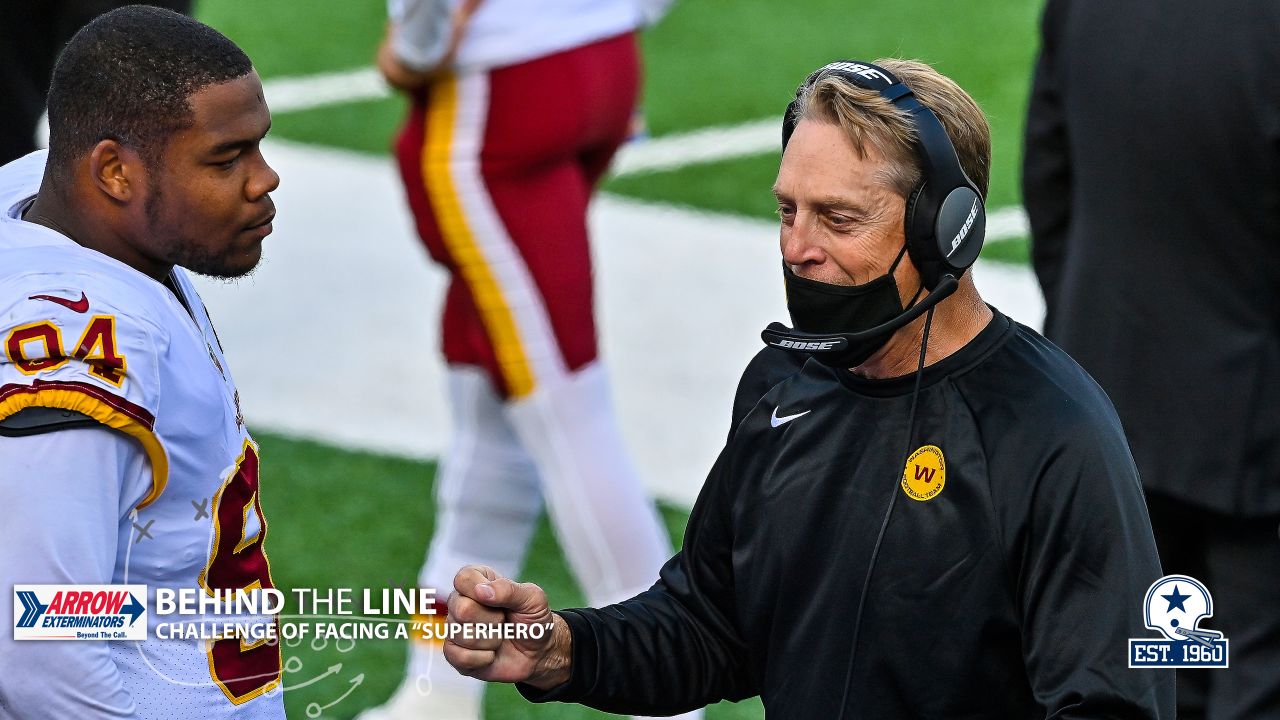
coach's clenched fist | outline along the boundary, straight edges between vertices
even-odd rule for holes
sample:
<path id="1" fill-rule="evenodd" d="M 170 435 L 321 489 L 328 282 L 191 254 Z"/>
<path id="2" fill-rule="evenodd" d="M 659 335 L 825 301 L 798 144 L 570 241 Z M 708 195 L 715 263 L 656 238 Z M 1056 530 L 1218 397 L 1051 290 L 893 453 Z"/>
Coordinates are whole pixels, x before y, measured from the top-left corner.
<path id="1" fill-rule="evenodd" d="M 545 592 L 533 583 L 517 583 L 501 576 L 490 567 L 473 565 L 462 568 L 454 578 L 454 591 L 448 601 L 449 638 L 444 645 L 444 658 L 462 674 L 493 682 L 524 682 L 545 691 L 569 680 L 571 633 L 564 620 L 550 611 Z"/>

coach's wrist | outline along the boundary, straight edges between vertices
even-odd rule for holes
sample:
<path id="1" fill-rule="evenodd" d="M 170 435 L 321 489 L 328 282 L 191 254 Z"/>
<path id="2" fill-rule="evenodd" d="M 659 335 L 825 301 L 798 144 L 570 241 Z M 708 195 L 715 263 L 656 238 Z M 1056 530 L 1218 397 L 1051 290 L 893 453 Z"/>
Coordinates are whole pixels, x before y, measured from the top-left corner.
<path id="1" fill-rule="evenodd" d="M 566 683 L 570 680 L 572 660 L 572 632 L 567 623 L 558 613 L 552 613 L 553 629 L 546 651 L 539 660 L 533 673 L 523 682 L 542 691 L 547 691 Z"/>

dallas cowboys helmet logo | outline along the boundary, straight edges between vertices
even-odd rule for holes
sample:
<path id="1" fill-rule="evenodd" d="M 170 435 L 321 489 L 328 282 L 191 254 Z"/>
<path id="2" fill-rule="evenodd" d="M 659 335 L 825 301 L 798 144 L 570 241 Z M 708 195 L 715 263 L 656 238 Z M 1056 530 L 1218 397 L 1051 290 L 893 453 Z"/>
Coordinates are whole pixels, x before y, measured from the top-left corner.
<path id="1" fill-rule="evenodd" d="M 1169 575 L 1159 579 L 1149 587 L 1144 600 L 1144 624 L 1149 629 L 1157 631 L 1164 636 L 1164 640 L 1130 639 L 1130 667 L 1226 667 L 1228 643 L 1221 632 L 1198 627 L 1202 621 L 1213 616 L 1213 599 L 1206 586 L 1194 578 L 1184 575 Z"/>

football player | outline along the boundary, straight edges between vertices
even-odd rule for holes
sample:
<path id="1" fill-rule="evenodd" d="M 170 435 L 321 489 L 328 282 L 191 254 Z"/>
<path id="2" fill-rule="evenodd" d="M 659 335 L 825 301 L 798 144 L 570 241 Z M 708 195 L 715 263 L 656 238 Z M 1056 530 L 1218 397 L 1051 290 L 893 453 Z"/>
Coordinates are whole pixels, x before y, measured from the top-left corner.
<path id="1" fill-rule="evenodd" d="M 206 592 L 273 587 L 263 543 L 267 529 L 258 498 L 258 449 L 244 426 L 234 382 L 210 319 L 184 269 L 221 278 L 244 275 L 256 266 L 275 211 L 269 195 L 280 181 L 259 150 L 271 122 L 259 79 L 247 55 L 219 32 L 171 11 L 133 5 L 102 15 L 78 32 L 58 60 L 49 94 L 50 151 L 34 153 L 0 168 L 0 468 L 0 505 L 8 510 L 0 529 L 0 583 L 6 594 L 15 583 L 147 584 L 153 600 L 158 587 Z M 238 640 L 25 642 L 0 639 L 0 716 L 8 718 L 284 718 L 279 644 Z M 250 616 L 239 621 L 270 625 L 271 617 Z"/>

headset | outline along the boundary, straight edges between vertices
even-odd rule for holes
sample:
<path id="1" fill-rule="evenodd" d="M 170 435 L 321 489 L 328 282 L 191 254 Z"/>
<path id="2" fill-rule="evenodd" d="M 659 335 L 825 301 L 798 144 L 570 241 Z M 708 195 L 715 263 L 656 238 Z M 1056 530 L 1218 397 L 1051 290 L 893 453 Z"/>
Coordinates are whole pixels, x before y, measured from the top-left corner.
<path id="1" fill-rule="evenodd" d="M 859 333 L 839 334 L 809 334 L 774 323 L 761 334 L 767 344 L 787 348 L 803 347 L 813 352 L 838 352 L 844 350 L 848 341 L 856 341 L 894 331 L 904 326 L 956 291 L 960 278 L 979 256 L 985 235 L 986 213 L 981 193 L 962 168 L 952 142 L 935 114 L 918 100 L 912 90 L 889 71 L 873 64 L 857 61 L 839 61 L 823 66 L 806 78 L 804 89 L 811 87 L 821 78 L 836 75 L 862 88 L 876 92 L 909 115 L 917 132 L 916 151 L 921 164 L 921 179 L 907 198 L 904 223 L 907 253 L 920 274 L 924 288 L 930 291 L 930 295 L 892 320 Z M 798 123 L 796 99 L 788 105 L 782 124 L 782 146 L 784 151 Z"/>

